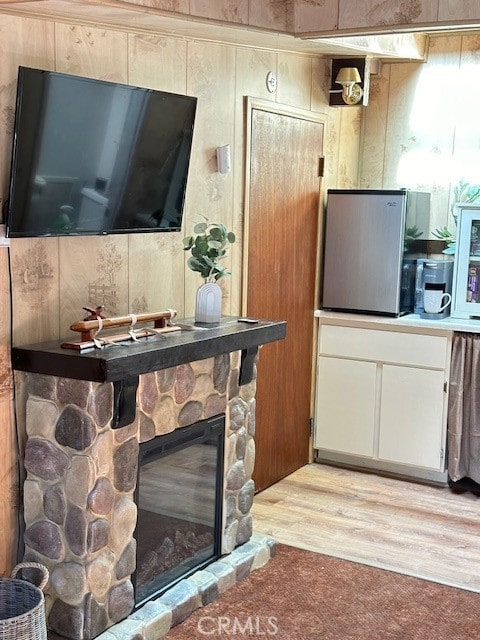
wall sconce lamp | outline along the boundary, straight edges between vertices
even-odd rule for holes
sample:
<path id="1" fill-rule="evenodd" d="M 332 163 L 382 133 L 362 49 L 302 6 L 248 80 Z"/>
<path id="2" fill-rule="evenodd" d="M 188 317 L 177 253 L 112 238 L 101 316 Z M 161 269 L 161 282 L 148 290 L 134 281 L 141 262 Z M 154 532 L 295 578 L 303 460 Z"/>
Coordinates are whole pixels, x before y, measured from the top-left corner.
<path id="1" fill-rule="evenodd" d="M 363 95 L 363 91 L 359 84 L 362 80 L 359 71 L 357 67 L 341 67 L 338 72 L 335 81 L 338 84 L 342 85 L 342 100 L 348 105 L 358 104 L 361 100 Z"/>

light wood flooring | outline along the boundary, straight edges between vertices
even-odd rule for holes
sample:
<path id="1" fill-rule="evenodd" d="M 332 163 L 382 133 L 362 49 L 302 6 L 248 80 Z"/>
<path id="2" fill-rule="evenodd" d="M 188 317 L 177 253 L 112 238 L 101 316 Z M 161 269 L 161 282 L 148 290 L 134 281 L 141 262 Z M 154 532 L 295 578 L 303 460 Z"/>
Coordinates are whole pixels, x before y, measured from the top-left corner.
<path id="1" fill-rule="evenodd" d="M 480 499 L 471 493 L 453 494 L 448 487 L 432 486 L 313 463 L 302 468 L 255 496 L 252 512 L 255 532 L 269 534 L 278 542 L 458 587 L 480 592 Z"/>

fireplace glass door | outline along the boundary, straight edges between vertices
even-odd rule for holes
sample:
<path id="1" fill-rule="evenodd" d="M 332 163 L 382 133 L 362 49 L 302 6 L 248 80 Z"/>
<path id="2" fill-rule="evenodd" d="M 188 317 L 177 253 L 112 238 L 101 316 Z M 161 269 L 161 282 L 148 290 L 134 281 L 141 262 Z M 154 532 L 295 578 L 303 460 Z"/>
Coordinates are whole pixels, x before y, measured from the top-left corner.
<path id="1" fill-rule="evenodd" d="M 220 556 L 223 489 L 223 457 L 225 420 L 223 414 L 171 432 L 140 445 L 139 472 L 136 494 L 138 513 L 135 536 L 137 544 L 137 564 L 134 576 L 135 592 L 135 601 L 138 606 L 193 572 L 205 566 Z"/>

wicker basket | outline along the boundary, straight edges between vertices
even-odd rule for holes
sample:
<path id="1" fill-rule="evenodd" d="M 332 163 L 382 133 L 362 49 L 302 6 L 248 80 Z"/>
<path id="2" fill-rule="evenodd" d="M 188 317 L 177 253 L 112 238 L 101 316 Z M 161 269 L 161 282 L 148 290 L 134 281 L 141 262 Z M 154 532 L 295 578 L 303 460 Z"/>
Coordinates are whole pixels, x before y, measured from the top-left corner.
<path id="1" fill-rule="evenodd" d="M 47 584 L 49 576 L 47 568 L 41 564 L 25 562 L 18 565 L 13 570 L 10 578 L 0 579 L 0 640 L 47 640 L 47 633 L 43 589 Z M 25 580 L 15 579 L 19 570 L 30 569 L 38 569 L 42 572 L 43 577 L 38 587 Z"/>

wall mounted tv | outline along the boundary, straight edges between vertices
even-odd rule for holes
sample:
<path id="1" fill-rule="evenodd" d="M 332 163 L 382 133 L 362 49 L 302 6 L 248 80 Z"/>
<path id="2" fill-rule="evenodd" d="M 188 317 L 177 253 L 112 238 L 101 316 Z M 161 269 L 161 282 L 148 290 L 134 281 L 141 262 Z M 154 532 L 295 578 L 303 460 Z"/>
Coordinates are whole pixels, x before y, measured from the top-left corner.
<path id="1" fill-rule="evenodd" d="M 6 206 L 6 232 L 8 237 L 24 237 L 82 235 L 162 231 L 179 231 L 181 227 L 191 150 L 197 98 L 35 69 L 19 67 L 15 123 L 9 196 Z"/>

